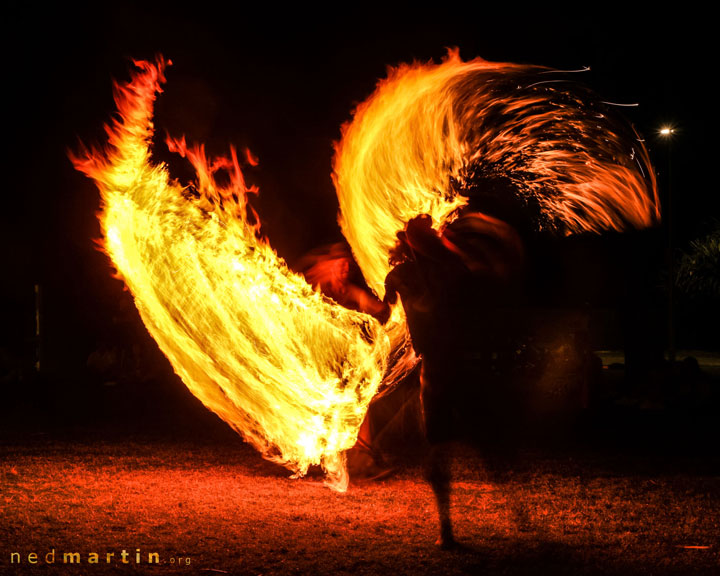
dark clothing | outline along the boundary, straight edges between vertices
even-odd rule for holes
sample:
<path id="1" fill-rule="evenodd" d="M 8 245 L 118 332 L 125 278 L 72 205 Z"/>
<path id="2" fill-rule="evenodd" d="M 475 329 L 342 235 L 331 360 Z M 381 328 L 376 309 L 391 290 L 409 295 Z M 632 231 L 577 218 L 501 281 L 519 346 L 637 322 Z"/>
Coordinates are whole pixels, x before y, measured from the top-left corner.
<path id="1" fill-rule="evenodd" d="M 464 222 L 468 231 L 461 255 L 451 249 L 458 244 L 445 241 L 431 230 L 423 231 L 419 242 L 416 228 L 413 259 L 397 265 L 386 277 L 386 301 L 394 302 L 396 293 L 401 298 L 415 351 L 422 356 L 421 397 L 426 437 L 431 444 L 447 442 L 466 432 L 475 432 L 485 436 L 501 418 L 510 396 L 509 385 L 495 374 L 493 363 L 512 336 L 514 320 L 511 308 L 516 295 L 513 284 L 522 265 L 522 246 L 513 246 L 519 239 L 510 227 L 499 221 L 477 217 L 478 222 Z M 460 423 L 464 423 L 466 430 L 461 430 Z M 468 261 L 467 254 L 476 259 Z"/>
<path id="2" fill-rule="evenodd" d="M 423 252 L 414 252 L 415 259 L 398 264 L 386 277 L 386 301 L 393 303 L 398 294 L 402 302 L 414 349 L 423 359 L 421 378 L 421 397 L 426 437 L 431 442 L 442 442 L 453 433 L 453 405 L 460 394 L 458 387 L 461 382 L 461 374 L 468 338 L 466 333 L 467 299 L 464 293 L 470 282 L 470 273 L 458 256 L 445 248 L 438 237 L 432 233 L 422 240 Z"/>
<path id="3" fill-rule="evenodd" d="M 517 232 L 505 222 L 480 214 L 471 214 L 457 220 L 459 224 L 444 237 L 439 236 L 431 229 L 428 217 L 409 222 L 405 232 L 398 235 L 397 251 L 408 259 L 395 267 L 386 277 L 386 302 L 393 303 L 399 294 L 405 311 L 408 327 L 416 352 L 422 355 L 421 398 L 425 434 L 430 446 L 426 475 L 435 496 L 440 520 L 440 546 L 449 547 L 454 541 L 450 513 L 450 493 L 451 471 L 448 444 L 460 434 L 459 423 L 463 421 L 472 428 L 480 421 L 475 437 L 496 437 L 501 426 L 505 431 L 512 422 L 506 410 L 513 402 L 505 402 L 508 390 L 494 372 L 492 364 L 497 346 L 508 329 L 503 307 L 514 298 L 513 285 L 517 284 L 523 262 L 523 246 Z"/>
<path id="4" fill-rule="evenodd" d="M 393 303 L 396 299 L 396 293 L 401 298 L 414 348 L 418 354 L 425 355 L 429 353 L 437 356 L 442 351 L 452 355 L 457 353 L 456 347 L 462 344 L 462 335 L 457 331 L 464 314 L 464 292 L 468 285 L 470 274 L 459 257 L 443 247 L 439 238 L 435 238 L 434 250 L 431 256 L 423 253 L 414 253 L 415 259 L 398 264 L 386 277 L 386 301 Z"/>
<path id="5" fill-rule="evenodd" d="M 396 266 L 388 275 L 386 281 L 387 300 L 394 303 L 396 294 L 400 296 L 406 315 L 408 327 L 416 353 L 424 356 L 429 353 L 436 356 L 441 350 L 453 354 L 452 348 L 458 339 L 456 331 L 459 311 L 458 294 L 454 293 L 448 277 L 440 267 L 428 262 L 409 261 Z M 449 284 L 443 285 L 443 280 Z"/>
<path id="6" fill-rule="evenodd" d="M 449 362 L 436 358 L 431 355 L 429 360 L 425 355 L 421 370 L 421 391 L 420 395 L 425 436 L 430 444 L 439 444 L 451 441 L 458 434 L 457 423 L 457 410 L 459 398 L 459 387 L 462 381 L 462 370 L 459 362 Z"/>

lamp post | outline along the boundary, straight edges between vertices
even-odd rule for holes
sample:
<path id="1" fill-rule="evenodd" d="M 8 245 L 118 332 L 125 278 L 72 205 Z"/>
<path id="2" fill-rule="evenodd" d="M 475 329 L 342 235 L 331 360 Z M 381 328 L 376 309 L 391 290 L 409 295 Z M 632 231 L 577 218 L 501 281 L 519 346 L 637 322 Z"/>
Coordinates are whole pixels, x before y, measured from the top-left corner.
<path id="1" fill-rule="evenodd" d="M 672 126 L 665 126 L 660 129 L 659 134 L 667 143 L 667 203 L 665 213 L 665 220 L 667 225 L 668 273 L 668 312 L 668 360 L 672 369 L 676 359 L 674 320 L 674 305 L 673 307 L 675 274 L 674 269 L 674 246 L 672 192 L 672 138 L 676 131 Z"/>

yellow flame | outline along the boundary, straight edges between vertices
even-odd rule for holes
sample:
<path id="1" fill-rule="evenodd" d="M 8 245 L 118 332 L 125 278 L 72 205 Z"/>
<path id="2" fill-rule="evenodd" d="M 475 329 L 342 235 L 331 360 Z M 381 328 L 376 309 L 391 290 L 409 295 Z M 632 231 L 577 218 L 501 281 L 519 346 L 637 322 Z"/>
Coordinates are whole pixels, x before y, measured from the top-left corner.
<path id="1" fill-rule="evenodd" d="M 153 135 L 153 103 L 162 83 L 166 61 L 142 62 L 129 83 L 115 86 L 119 118 L 108 128 L 109 148 L 103 151 L 86 151 L 72 158 L 77 168 L 95 180 L 103 199 L 101 223 L 107 252 L 132 293 L 144 323 L 190 391 L 268 457 L 302 475 L 315 463 L 325 467 L 330 485 L 342 491 L 347 484 L 343 452 L 353 445 L 369 403 L 378 390 L 399 380 L 415 362 L 401 307 L 396 306 L 384 326 L 367 314 L 350 311 L 314 291 L 301 276 L 294 274 L 259 235 L 258 216 L 248 212 L 247 194 L 257 192 L 246 185 L 234 149 L 228 158 L 208 160 L 202 147 L 189 148 L 183 140 L 168 140 L 170 149 L 187 157 L 198 173 L 195 192 L 170 179 L 166 166 L 152 163 L 148 149 Z M 369 285 L 381 298 L 396 233 L 418 214 L 430 214 L 437 229 L 451 222 L 468 201 L 463 192 L 482 185 L 485 176 L 506 178 L 528 212 L 537 211 L 537 225 L 565 234 L 649 226 L 659 220 L 657 190 L 646 150 L 633 131 L 612 120 L 595 100 L 576 90 L 566 90 L 546 79 L 542 68 L 476 60 L 463 63 L 455 52 L 441 64 L 415 64 L 394 69 L 368 100 L 359 106 L 336 148 L 334 176 L 340 204 L 340 224 Z M 222 187 L 214 177 L 219 170 L 230 175 L 230 184 Z M 256 163 L 248 151 L 247 162 Z"/>
<path id="2" fill-rule="evenodd" d="M 154 96 L 159 89 L 165 64 L 161 59 L 157 64 L 137 63 L 141 69 L 127 85 L 115 87 L 120 119 L 107 129 L 111 148 L 102 152 L 87 152 L 74 164 L 97 182 L 103 201 L 101 220 L 106 249 L 134 297 L 144 323 L 190 391 L 268 457 L 282 463 L 303 476 L 310 465 L 322 464 L 333 487 L 343 490 L 347 483 L 342 452 L 353 446 L 368 404 L 380 386 L 390 352 L 389 332 L 369 315 L 347 310 L 313 290 L 300 275 L 292 273 L 266 242 L 260 240 L 246 213 L 246 188 L 234 150 L 230 158 L 209 162 L 201 148 L 188 149 L 182 141 L 169 141 L 171 149 L 187 156 L 197 170 L 199 199 L 169 178 L 166 166 L 152 164 L 148 149 L 153 132 L 152 115 Z M 231 175 L 231 185 L 222 188 L 213 176 L 221 168 Z"/>
<path id="3" fill-rule="evenodd" d="M 610 113 L 588 93 L 549 76 L 555 71 L 533 66 L 475 60 L 463 62 L 453 50 L 442 64 L 406 64 L 390 71 L 388 78 L 380 82 L 374 94 L 358 107 L 352 122 L 343 127 L 343 137 L 336 147 L 334 178 L 340 205 L 340 226 L 370 287 L 382 298 L 385 278 L 390 269 L 387 255 L 396 241 L 396 235 L 412 217 L 430 213 L 437 229 L 450 222 L 468 199 L 459 193 L 479 174 L 506 178 L 526 204 L 538 205 L 538 227 L 552 228 L 564 234 L 650 226 L 660 219 L 656 183 L 645 148 L 630 127 L 612 119 Z"/>

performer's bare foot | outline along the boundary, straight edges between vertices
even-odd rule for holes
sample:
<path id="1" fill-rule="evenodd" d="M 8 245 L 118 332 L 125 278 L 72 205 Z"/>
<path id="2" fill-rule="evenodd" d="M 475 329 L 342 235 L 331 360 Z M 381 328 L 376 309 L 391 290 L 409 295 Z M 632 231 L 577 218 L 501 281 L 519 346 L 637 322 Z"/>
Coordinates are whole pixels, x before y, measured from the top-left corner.
<path id="1" fill-rule="evenodd" d="M 439 536 L 435 544 L 444 550 L 449 550 L 454 549 L 458 547 L 458 542 L 454 538 L 451 527 L 443 527 Z"/>

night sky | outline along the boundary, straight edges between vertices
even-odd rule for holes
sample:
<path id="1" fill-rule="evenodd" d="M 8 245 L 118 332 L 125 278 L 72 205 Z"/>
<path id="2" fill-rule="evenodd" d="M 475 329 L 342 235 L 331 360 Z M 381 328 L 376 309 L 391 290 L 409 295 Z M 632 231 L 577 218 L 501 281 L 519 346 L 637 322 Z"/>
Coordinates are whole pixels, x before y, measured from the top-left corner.
<path id="1" fill-rule="evenodd" d="M 210 152 L 224 153 L 230 144 L 249 147 L 261 163 L 246 176 L 262 190 L 255 204 L 271 244 L 291 263 L 311 248 L 342 239 L 336 222 L 337 202 L 331 180 L 332 145 L 355 105 L 366 98 L 388 66 L 413 60 L 440 60 L 448 47 L 459 46 L 461 57 L 538 64 L 570 71 L 587 66 L 592 70 L 577 77 L 610 102 L 640 104 L 622 110 L 645 138 L 659 178 L 663 199 L 667 189 L 668 147 L 656 134 L 663 124 L 672 123 L 677 130 L 672 149 L 672 180 L 678 247 L 707 232 L 719 213 L 710 135 L 715 125 L 715 99 L 709 84 L 713 71 L 710 20 L 701 14 L 635 15 L 603 5 L 585 13 L 514 9 L 501 12 L 442 3 L 439 11 L 354 5 L 332 12 L 315 8 L 225 8 L 205 2 L 192 11 L 169 6 L 57 7 L 37 13 L 29 8 L 5 21 L 5 111 L 11 134 L 6 138 L 5 175 L 9 175 L 3 213 L 3 299 L 5 339 L 31 331 L 32 286 L 42 284 L 58 356 L 74 356 L 80 361 L 102 331 L 105 313 L 127 299 L 105 256 L 96 250 L 98 195 L 93 183 L 72 168 L 66 153 L 81 141 L 90 144 L 103 142 L 102 126 L 113 113 L 111 80 L 127 80 L 132 58 L 151 58 L 160 52 L 174 61 L 156 111 L 157 157 L 167 159 L 162 142 L 165 133 L 207 143 Z M 175 176 L 189 176 L 181 162 L 171 164 Z"/>

